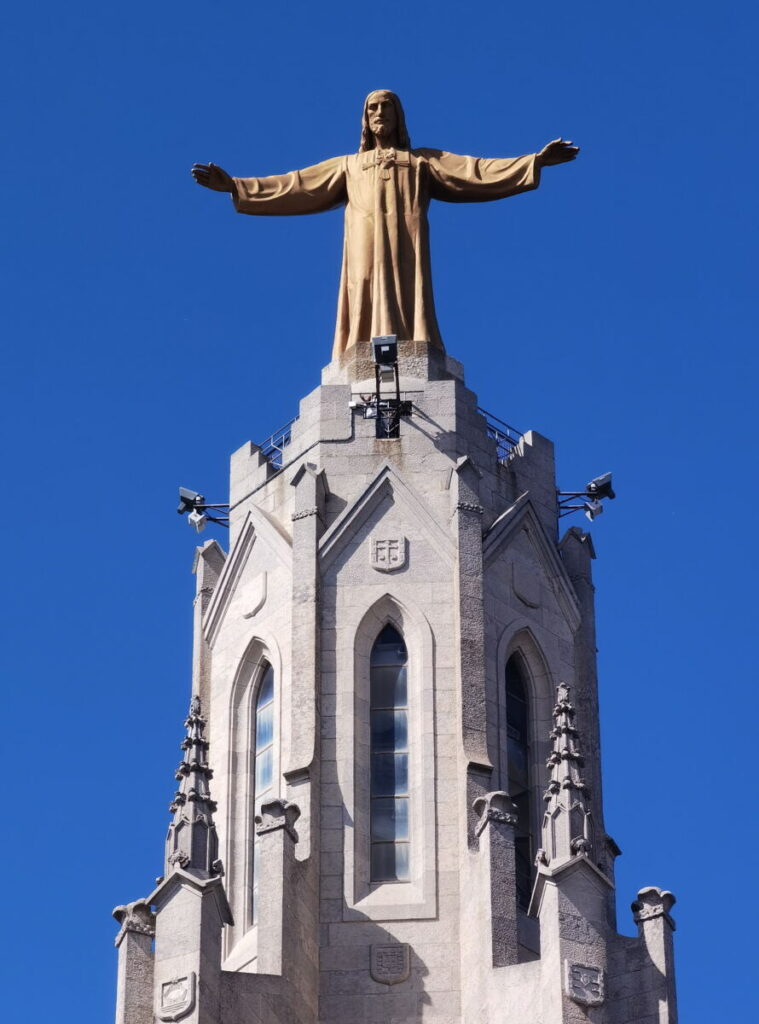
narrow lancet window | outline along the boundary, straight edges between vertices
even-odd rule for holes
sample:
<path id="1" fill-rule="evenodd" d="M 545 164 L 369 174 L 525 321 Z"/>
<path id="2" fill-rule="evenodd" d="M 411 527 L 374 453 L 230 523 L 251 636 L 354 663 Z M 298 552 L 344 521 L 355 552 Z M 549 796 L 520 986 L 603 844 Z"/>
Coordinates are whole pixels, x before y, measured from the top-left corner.
<path id="1" fill-rule="evenodd" d="M 508 792 L 517 809 L 517 823 L 515 833 L 516 877 L 517 900 L 520 906 L 526 909 L 529 904 L 533 877 L 533 850 L 530 781 L 529 706 L 524 666 L 519 655 L 514 653 L 508 660 L 505 673 L 507 736 Z"/>
<path id="2" fill-rule="evenodd" d="M 409 816 L 408 747 L 407 650 L 400 634 L 392 625 L 387 625 L 379 635 L 372 650 L 370 662 L 371 804 L 371 881 L 407 881 L 409 877 Z"/>
<path id="3" fill-rule="evenodd" d="M 255 813 L 259 810 L 262 801 L 272 794 L 273 780 L 274 745 L 274 674 L 271 665 L 266 664 L 258 688 L 255 705 L 253 745 L 254 761 L 254 777 L 253 781 Z M 253 862 L 253 873 L 252 912 L 253 924 L 257 921 L 258 875 L 258 858 L 254 841 Z"/>

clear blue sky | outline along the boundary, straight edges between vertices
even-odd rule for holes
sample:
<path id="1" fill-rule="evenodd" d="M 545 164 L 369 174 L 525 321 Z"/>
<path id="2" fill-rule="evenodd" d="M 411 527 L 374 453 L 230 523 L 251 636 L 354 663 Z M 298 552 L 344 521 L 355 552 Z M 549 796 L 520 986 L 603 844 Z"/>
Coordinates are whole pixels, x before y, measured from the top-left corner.
<path id="1" fill-rule="evenodd" d="M 576 164 L 547 170 L 539 191 L 497 204 L 434 207 L 431 217 L 436 296 L 443 335 L 484 407 L 522 429 L 536 428 L 556 441 L 561 485 L 572 488 L 611 468 L 620 495 L 594 527 L 607 823 L 623 850 L 617 877 L 621 927 L 632 932 L 628 905 L 640 886 L 653 883 L 674 890 L 681 1017 L 685 1024 L 748 1021 L 755 1007 L 753 875 L 756 583 L 756 330 L 757 12 L 750 3 L 494 3 L 467 8 L 459 3 L 230 4 L 226 0 L 61 4 L 43 0 L 6 11 L 0 65 L 5 106 L 2 403 L 5 490 L 4 741 L 7 768 L 3 1018 L 9 1023 L 101 1024 L 112 1016 L 116 965 L 110 908 L 146 894 L 161 868 L 162 846 L 190 679 L 193 534 L 174 512 L 179 483 L 224 500 L 229 452 L 292 417 L 329 357 L 342 237 L 340 212 L 295 220 L 235 217 L 227 198 L 197 189 L 188 173 L 191 162 L 212 160 L 240 175 L 276 173 L 357 149 L 362 98 L 372 88 L 389 87 L 402 95 L 413 143 L 478 155 L 519 155 L 563 134 L 584 147 Z"/>

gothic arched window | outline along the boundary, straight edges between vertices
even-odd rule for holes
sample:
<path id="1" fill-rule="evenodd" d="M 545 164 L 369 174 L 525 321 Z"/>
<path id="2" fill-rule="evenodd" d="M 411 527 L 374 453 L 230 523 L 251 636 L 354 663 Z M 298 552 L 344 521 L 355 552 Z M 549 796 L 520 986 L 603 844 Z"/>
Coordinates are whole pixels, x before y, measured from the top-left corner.
<path id="1" fill-rule="evenodd" d="M 254 758 L 253 783 L 255 814 L 259 809 L 262 801 L 271 795 L 273 784 L 274 762 L 274 673 L 270 664 L 264 663 L 261 677 L 256 696 L 253 729 L 253 750 Z M 252 912 L 253 924 L 257 919 L 258 871 L 258 858 L 254 848 L 253 857 L 253 867 Z"/>
<path id="2" fill-rule="evenodd" d="M 388 624 L 380 633 L 372 649 L 370 661 L 370 714 L 371 776 L 370 783 L 371 882 L 409 880 L 409 820 L 407 650 L 402 637 L 394 626 Z"/>
<path id="3" fill-rule="evenodd" d="M 507 661 L 505 673 L 505 702 L 507 735 L 506 748 L 508 771 L 507 791 L 517 808 L 517 823 L 515 831 L 516 875 L 517 900 L 520 906 L 526 909 L 530 900 L 533 877 L 533 857 L 532 814 L 530 781 L 530 727 L 528 693 L 526 681 L 526 672 L 521 656 L 515 652 Z"/>

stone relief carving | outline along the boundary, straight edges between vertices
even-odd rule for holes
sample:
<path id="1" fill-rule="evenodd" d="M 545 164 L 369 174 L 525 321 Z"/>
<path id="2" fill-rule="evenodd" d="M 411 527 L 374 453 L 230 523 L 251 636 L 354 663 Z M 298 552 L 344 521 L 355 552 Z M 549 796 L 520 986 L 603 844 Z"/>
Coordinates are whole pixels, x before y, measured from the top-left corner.
<path id="1" fill-rule="evenodd" d="M 196 977 L 195 972 L 191 972 L 187 975 L 173 978 L 161 985 L 160 996 L 160 1005 L 157 1015 L 161 1021 L 177 1021 L 188 1015 L 195 1007 Z"/>
<path id="2" fill-rule="evenodd" d="M 410 974 L 410 953 L 408 943 L 387 945 L 372 945 L 371 950 L 371 963 L 370 972 L 373 979 L 381 983 L 390 985 L 399 983 L 406 980 Z"/>
<path id="3" fill-rule="evenodd" d="M 399 536 L 391 538 L 371 538 L 371 564 L 374 569 L 381 572 L 392 572 L 405 566 L 407 559 L 407 541 L 405 537 Z"/>
<path id="4" fill-rule="evenodd" d="M 605 996 L 604 973 L 601 968 L 567 962 L 566 967 L 565 983 L 567 996 L 577 1003 L 583 1006 L 596 1006 L 602 1004 Z"/>

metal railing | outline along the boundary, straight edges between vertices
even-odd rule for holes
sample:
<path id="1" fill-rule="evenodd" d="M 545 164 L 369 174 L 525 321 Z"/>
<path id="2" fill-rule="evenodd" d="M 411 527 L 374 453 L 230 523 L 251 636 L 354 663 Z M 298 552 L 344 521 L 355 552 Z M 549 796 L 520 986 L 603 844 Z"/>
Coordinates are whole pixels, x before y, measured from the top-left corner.
<path id="1" fill-rule="evenodd" d="M 510 457 L 515 447 L 524 434 L 480 407 L 477 411 L 485 418 L 487 435 L 496 442 L 497 453 L 499 462 L 506 462 Z"/>
<path id="2" fill-rule="evenodd" d="M 295 417 L 270 435 L 266 440 L 258 444 L 260 451 L 275 469 L 281 469 L 284 461 L 284 450 L 291 443 L 292 437 L 292 425 L 299 417 Z"/>
<path id="3" fill-rule="evenodd" d="M 504 462 L 509 459 L 513 450 L 523 435 L 523 433 L 482 408 L 478 408 L 478 412 L 485 418 L 487 436 L 496 442 L 497 455 L 499 462 Z M 299 417 L 294 417 L 257 446 L 263 455 L 276 470 L 281 469 L 284 462 L 284 451 L 292 441 L 292 426 Z"/>

